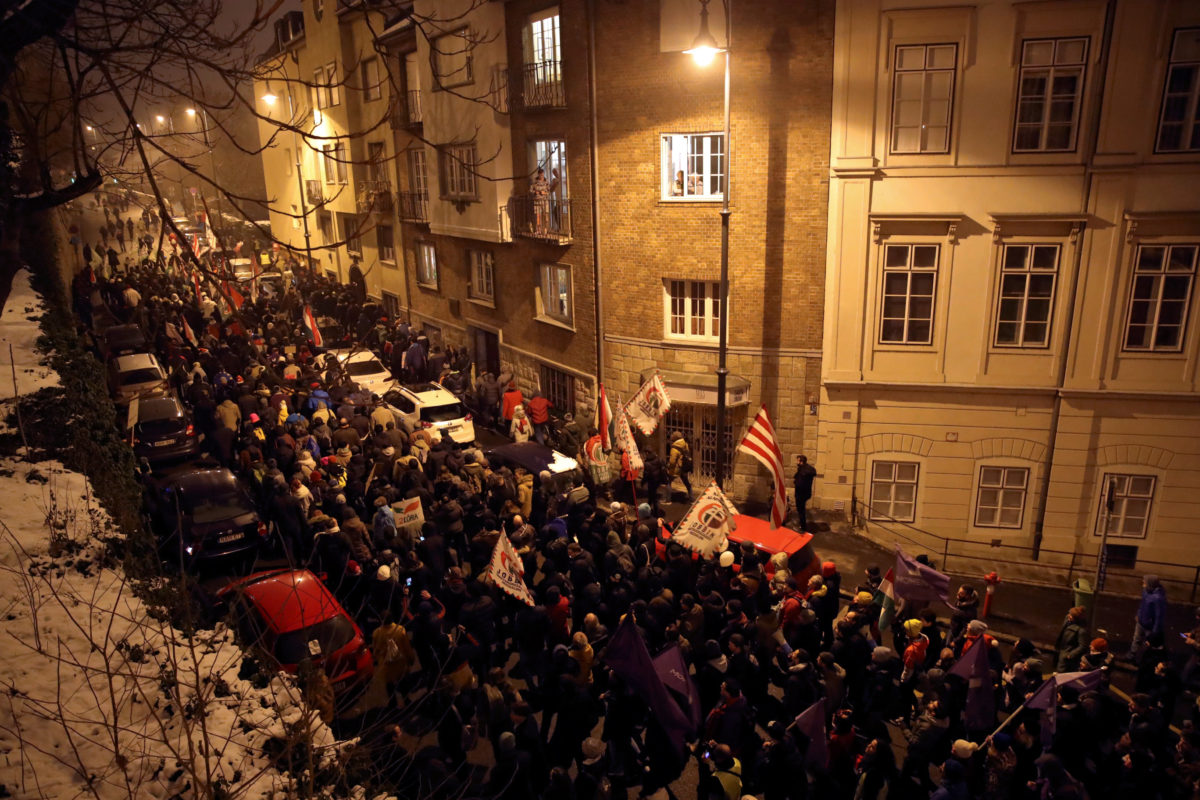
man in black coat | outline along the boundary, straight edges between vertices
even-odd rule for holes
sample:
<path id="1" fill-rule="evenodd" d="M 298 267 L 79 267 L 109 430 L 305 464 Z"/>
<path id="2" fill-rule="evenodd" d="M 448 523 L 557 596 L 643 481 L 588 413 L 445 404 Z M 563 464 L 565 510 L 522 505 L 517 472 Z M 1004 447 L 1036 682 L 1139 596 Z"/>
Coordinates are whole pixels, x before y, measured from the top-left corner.
<path id="1" fill-rule="evenodd" d="M 804 531 L 807 526 L 806 505 L 812 495 L 813 482 L 817 473 L 814 467 L 809 464 L 806 455 L 798 455 L 796 461 L 796 470 L 794 474 L 794 489 L 796 510 L 798 515 L 800 528 Z"/>

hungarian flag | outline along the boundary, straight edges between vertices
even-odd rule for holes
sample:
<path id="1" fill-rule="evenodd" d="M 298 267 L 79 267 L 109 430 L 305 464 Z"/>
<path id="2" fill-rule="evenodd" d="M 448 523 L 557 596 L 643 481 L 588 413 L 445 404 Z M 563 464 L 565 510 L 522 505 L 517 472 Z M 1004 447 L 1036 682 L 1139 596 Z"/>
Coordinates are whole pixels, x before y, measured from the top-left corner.
<path id="1" fill-rule="evenodd" d="M 302 318 L 303 324 L 308 333 L 310 339 L 315 347 L 323 347 L 323 339 L 310 305 L 305 305 Z"/>
<path id="2" fill-rule="evenodd" d="M 773 483 L 773 496 L 770 520 L 771 528 L 781 528 L 786 514 L 786 488 L 781 454 L 765 403 L 755 418 L 739 446 L 738 450 L 754 457 L 770 472 Z"/>
<path id="3" fill-rule="evenodd" d="M 595 414 L 594 425 L 599 434 L 603 450 L 611 450 L 613 438 L 613 420 L 611 408 L 608 401 L 604 385 L 599 384 L 599 395 Z"/>
<path id="4" fill-rule="evenodd" d="M 537 605 L 524 580 L 524 565 L 505 533 L 501 531 L 500 536 L 494 548 L 487 574 L 492 583 L 509 595 L 531 606 Z"/>
<path id="5" fill-rule="evenodd" d="M 225 286 L 228 297 L 236 309 L 240 310 L 245 302 L 244 296 L 231 284 L 226 282 Z"/>
<path id="6" fill-rule="evenodd" d="M 709 558 L 727 549 L 727 532 L 737 529 L 734 515 L 738 512 L 714 481 L 694 503 L 675 528 L 671 538 L 683 546 L 705 558 Z"/>
<path id="7" fill-rule="evenodd" d="M 198 341 L 193 330 L 185 316 L 181 316 L 182 332 L 185 339 L 194 347 L 198 345 Z"/>
<path id="8" fill-rule="evenodd" d="M 889 568 L 876 591 L 876 601 L 880 604 L 882 611 L 879 619 L 878 626 L 881 631 L 889 628 L 895 614 L 896 606 L 894 584 L 894 568 Z"/>

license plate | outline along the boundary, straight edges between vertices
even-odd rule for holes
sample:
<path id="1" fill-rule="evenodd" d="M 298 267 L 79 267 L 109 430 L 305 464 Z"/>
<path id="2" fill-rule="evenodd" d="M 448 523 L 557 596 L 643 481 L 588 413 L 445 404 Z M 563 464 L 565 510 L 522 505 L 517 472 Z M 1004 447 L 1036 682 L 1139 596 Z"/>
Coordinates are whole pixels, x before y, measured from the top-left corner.
<path id="1" fill-rule="evenodd" d="M 235 541 L 242 538 L 243 534 L 239 532 L 225 534 L 219 537 L 218 541 L 223 544 L 224 543 Z"/>
<path id="2" fill-rule="evenodd" d="M 461 430 L 461 426 L 449 426 L 446 430 L 451 433 L 460 431 Z"/>
<path id="3" fill-rule="evenodd" d="M 173 439 L 166 440 L 160 441 L 154 443 L 154 447 L 163 447 L 171 445 L 175 443 Z"/>

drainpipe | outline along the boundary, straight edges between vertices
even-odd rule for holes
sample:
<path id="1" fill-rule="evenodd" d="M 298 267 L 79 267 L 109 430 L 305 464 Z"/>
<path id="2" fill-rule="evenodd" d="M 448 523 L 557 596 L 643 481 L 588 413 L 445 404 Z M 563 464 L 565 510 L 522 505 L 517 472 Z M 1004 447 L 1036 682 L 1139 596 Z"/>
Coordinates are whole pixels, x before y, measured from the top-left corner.
<path id="1" fill-rule="evenodd" d="M 1063 338 L 1064 350 L 1059 366 L 1049 426 L 1049 437 L 1045 466 L 1040 484 L 1040 492 L 1032 546 L 1032 558 L 1038 561 L 1043 540 L 1045 521 L 1063 399 L 1062 394 L 1067 374 L 1080 276 L 1083 246 L 1082 237 L 1087 227 L 1085 222 L 1080 231 L 1072 261 L 1072 278 Z M 1096 101 L 1089 119 L 1088 137 L 1085 147 L 1085 171 L 1082 198 L 1082 211 L 1086 214 L 1090 203 L 1093 180 L 1093 160 L 1098 144 L 1099 128 L 1116 13 L 1117 0 L 1108 0 L 1097 73 Z"/>
<path id="2" fill-rule="evenodd" d="M 590 140 L 592 247 L 595 315 L 596 373 L 595 402 L 599 403 L 599 384 L 603 382 L 604 357 L 601 252 L 601 236 L 599 214 L 599 165 L 596 79 L 596 49 L 594 0 L 587 0 L 589 114 Z"/>

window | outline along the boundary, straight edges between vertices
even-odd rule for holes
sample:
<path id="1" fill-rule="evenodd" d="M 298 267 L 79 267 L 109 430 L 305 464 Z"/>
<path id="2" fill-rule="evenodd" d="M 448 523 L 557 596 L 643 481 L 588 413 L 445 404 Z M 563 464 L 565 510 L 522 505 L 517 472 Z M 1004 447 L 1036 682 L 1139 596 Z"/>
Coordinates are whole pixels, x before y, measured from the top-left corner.
<path id="1" fill-rule="evenodd" d="M 324 0 L 313 0 L 313 13 L 317 21 L 320 21 L 323 15 L 324 7 Z"/>
<path id="2" fill-rule="evenodd" d="M 381 225 L 377 226 L 376 231 L 378 252 L 380 261 L 395 264 L 395 254 L 394 233 L 392 225 Z"/>
<path id="3" fill-rule="evenodd" d="M 540 275 L 538 305 L 539 316 L 549 318 L 567 324 L 573 324 L 572 276 L 571 266 L 557 264 L 541 264 Z"/>
<path id="4" fill-rule="evenodd" d="M 340 105 L 340 87 L 338 83 L 336 62 L 332 62 L 322 67 L 318 67 L 314 72 L 314 86 L 316 98 L 316 107 L 320 109 Z"/>
<path id="5" fill-rule="evenodd" d="M 666 134 L 661 137 L 662 162 L 661 179 L 661 197 L 667 199 L 720 200 L 725 166 L 724 134 L 709 133 L 705 134 Z"/>
<path id="6" fill-rule="evenodd" d="M 338 216 L 342 231 L 342 236 L 346 243 L 346 248 L 349 253 L 361 254 L 362 250 L 361 233 L 360 227 L 361 223 L 358 215 L 338 212 Z"/>
<path id="7" fill-rule="evenodd" d="M 361 68 L 362 79 L 362 83 L 364 94 L 364 99 L 368 101 L 377 100 L 382 97 L 382 86 L 379 73 L 379 63 L 377 58 L 370 58 L 363 61 Z"/>
<path id="8" fill-rule="evenodd" d="M 394 319 L 399 316 L 400 310 L 400 299 L 398 295 L 387 291 L 382 291 L 381 294 L 382 303 L 384 310 L 390 318 Z"/>
<path id="9" fill-rule="evenodd" d="M 1111 485 L 1112 507 L 1108 514 L 1108 535 L 1125 538 L 1145 538 L 1150 514 L 1156 480 L 1155 476 L 1118 474 L 1106 474 L 1101 484 L 1101 497 Z M 1097 520 L 1097 535 L 1102 534 L 1102 522 Z"/>
<path id="10" fill-rule="evenodd" d="M 1023 42 L 1013 149 L 1017 152 L 1064 151 L 1074 149 L 1076 137 L 1088 42 L 1086 38 L 1028 40 Z"/>
<path id="11" fill-rule="evenodd" d="M 492 252 L 472 249 L 467 251 L 470 271 L 469 296 L 475 299 L 491 302 L 494 300 L 494 265 Z"/>
<path id="12" fill-rule="evenodd" d="M 891 152 L 899 154 L 910 153 L 948 153 L 956 62 L 956 44 L 931 45 L 897 46 L 895 54 L 895 70 L 891 130 Z"/>
<path id="13" fill-rule="evenodd" d="M 344 141 L 331 145 L 327 144 L 322 147 L 325 181 L 329 183 L 345 183 L 347 179 L 346 146 Z"/>
<path id="14" fill-rule="evenodd" d="M 322 210 L 317 212 L 317 219 L 318 227 L 323 237 L 323 243 L 328 244 L 336 240 L 333 228 L 333 223 L 332 212 Z"/>
<path id="15" fill-rule="evenodd" d="M 524 104 L 528 107 L 563 106 L 565 101 L 562 84 L 561 63 L 561 43 L 558 7 L 550 7 L 531 16 L 523 31 L 524 73 Z"/>
<path id="16" fill-rule="evenodd" d="M 470 84 L 473 80 L 472 58 L 473 40 L 468 28 L 464 27 L 431 40 L 431 54 L 433 73 L 433 81 L 435 88 L 448 88 Z"/>
<path id="17" fill-rule="evenodd" d="M 1141 245 L 1137 250 L 1125 344 L 1126 350 L 1177 351 L 1182 347 L 1193 280 L 1196 272 L 1197 254 L 1200 244 L 1182 245 Z"/>
<path id="18" fill-rule="evenodd" d="M 386 180 L 385 164 L 386 158 L 384 142 L 371 142 L 367 144 L 368 158 L 368 176 L 369 180 L 382 182 Z"/>
<path id="19" fill-rule="evenodd" d="M 545 364 L 540 364 L 540 389 L 544 395 L 559 415 L 569 412 L 574 414 L 575 408 L 575 378 L 569 374 Z"/>
<path id="20" fill-rule="evenodd" d="M 530 143 L 530 150 L 535 166 L 535 176 L 538 168 L 542 169 L 549 184 L 549 192 L 552 206 L 567 198 L 567 161 L 565 151 L 565 140 L 536 140 Z"/>
<path id="21" fill-rule="evenodd" d="M 322 146 L 323 162 L 325 182 L 330 183 L 336 182 L 337 171 L 334 156 L 334 145 L 327 144 Z"/>
<path id="22" fill-rule="evenodd" d="M 930 344 L 932 340 L 932 324 L 939 251 L 938 245 L 890 245 L 885 245 L 882 316 L 880 339 L 885 343 L 916 344 Z"/>
<path id="23" fill-rule="evenodd" d="M 426 152 L 423 148 L 410 149 L 407 154 L 410 191 L 424 195 L 427 194 Z"/>
<path id="24" fill-rule="evenodd" d="M 720 312 L 720 282 L 677 280 L 666 280 L 665 284 L 666 304 L 665 337 L 670 338 L 697 339 L 715 341 L 719 340 Z"/>
<path id="25" fill-rule="evenodd" d="M 348 165 L 347 144 L 342 140 L 336 144 L 334 148 L 335 165 L 336 169 L 338 183 L 347 183 Z"/>
<path id="26" fill-rule="evenodd" d="M 285 148 L 284 152 L 284 156 L 286 175 L 290 177 L 293 175 L 294 165 L 292 155 L 292 150 L 289 148 Z"/>
<path id="27" fill-rule="evenodd" d="M 982 527 L 1018 528 L 1021 526 L 1029 474 L 1029 468 L 989 466 L 981 467 L 976 506 L 975 525 Z"/>
<path id="28" fill-rule="evenodd" d="M 439 284 L 438 266 L 435 247 L 432 242 L 420 241 L 416 245 L 416 279 L 418 284 L 427 288 L 437 289 Z"/>
<path id="29" fill-rule="evenodd" d="M 875 461 L 872 466 L 869 517 L 876 520 L 915 521 L 915 501 L 918 479 L 918 463 L 912 462 Z"/>
<path id="30" fill-rule="evenodd" d="M 441 149 L 442 183 L 442 196 L 447 199 L 460 200 L 476 200 L 478 195 L 475 166 L 477 160 L 475 143 L 457 145 L 450 145 Z"/>
<path id="31" fill-rule="evenodd" d="M 1200 114 L 1197 109 L 1200 104 L 1200 28 L 1175 30 L 1166 77 L 1156 148 L 1160 152 L 1200 151 Z"/>
<path id="32" fill-rule="evenodd" d="M 1011 244 L 1004 247 L 1001 271 L 1000 293 L 995 336 L 995 345 L 1007 347 L 1045 347 L 1048 343 L 1053 300 L 1060 249 L 1058 245 Z"/>

